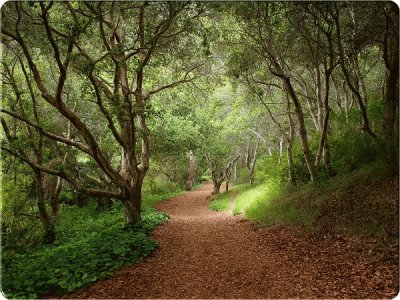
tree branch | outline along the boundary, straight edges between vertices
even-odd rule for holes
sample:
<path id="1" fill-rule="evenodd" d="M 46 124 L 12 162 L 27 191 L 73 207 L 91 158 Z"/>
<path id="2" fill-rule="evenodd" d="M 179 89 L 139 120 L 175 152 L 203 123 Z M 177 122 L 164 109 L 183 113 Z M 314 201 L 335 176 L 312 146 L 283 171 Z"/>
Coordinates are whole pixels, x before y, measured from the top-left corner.
<path id="1" fill-rule="evenodd" d="M 65 172 L 61 171 L 54 170 L 47 167 L 42 166 L 23 155 L 13 150 L 3 146 L 1 146 L 1 149 L 16 157 L 22 161 L 26 163 L 34 169 L 42 171 L 46 173 L 60 177 L 64 179 L 70 183 L 78 190 L 91 195 L 99 197 L 107 197 L 119 199 L 122 199 L 122 195 L 120 192 L 116 192 L 104 190 L 94 189 L 83 187 L 79 182 L 68 176 Z"/>
<path id="2" fill-rule="evenodd" d="M 15 113 L 2 108 L 1 107 L 0 112 L 1 112 L 9 115 L 16 119 L 20 120 L 21 121 L 38 130 L 40 133 L 49 138 L 63 143 L 69 145 L 73 146 L 90 155 L 92 155 L 90 148 L 78 142 L 65 138 L 49 132 L 44 129 L 38 124 L 34 123 L 22 116 Z"/>

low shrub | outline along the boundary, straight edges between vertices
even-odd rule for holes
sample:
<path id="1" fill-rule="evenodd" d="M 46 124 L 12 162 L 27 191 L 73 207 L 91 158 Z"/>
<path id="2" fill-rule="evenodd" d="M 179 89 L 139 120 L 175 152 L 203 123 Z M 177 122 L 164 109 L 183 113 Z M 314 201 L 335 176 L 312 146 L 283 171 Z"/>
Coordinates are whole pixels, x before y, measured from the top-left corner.
<path id="1" fill-rule="evenodd" d="M 59 220 L 57 226 L 57 239 L 55 244 L 49 246 L 29 247 L 18 253 L 3 250 L 2 257 L 2 285 L 3 293 L 9 298 L 35 298 L 48 295 L 52 296 L 70 292 L 89 283 L 110 275 L 117 269 L 126 264 L 131 264 L 150 254 L 156 247 L 156 242 L 148 237 L 147 233 L 169 218 L 166 214 L 156 211 L 151 207 L 156 201 L 169 198 L 170 194 L 161 197 L 152 195 L 144 198 L 144 211 L 142 215 L 143 223 L 133 228 L 124 228 L 123 209 L 121 203 L 116 203 L 110 211 L 101 211 L 94 209 L 96 204 L 92 203 L 82 208 L 65 206 L 61 207 Z"/>

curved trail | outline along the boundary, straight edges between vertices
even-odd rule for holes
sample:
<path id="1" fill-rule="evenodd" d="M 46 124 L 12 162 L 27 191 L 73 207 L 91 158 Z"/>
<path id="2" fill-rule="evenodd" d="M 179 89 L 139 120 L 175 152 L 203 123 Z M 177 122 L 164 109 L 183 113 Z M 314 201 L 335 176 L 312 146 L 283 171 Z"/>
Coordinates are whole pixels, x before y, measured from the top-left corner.
<path id="1" fill-rule="evenodd" d="M 334 297 L 349 298 L 374 298 L 391 297 L 392 286 L 379 286 L 383 275 L 377 273 L 379 267 L 370 262 L 367 256 L 348 248 L 346 240 L 338 238 L 330 242 L 315 242 L 302 233 L 300 229 L 290 229 L 281 227 L 261 228 L 230 214 L 214 212 L 207 209 L 208 201 L 206 197 L 211 193 L 212 187 L 210 183 L 206 183 L 203 187 L 159 204 L 158 208 L 170 215 L 171 219 L 156 230 L 153 235 L 159 242 L 159 247 L 152 255 L 136 265 L 125 267 L 110 278 L 99 281 L 68 296 L 68 298 L 100 298 L 104 299 L 117 298 L 201 298 L 205 299 L 214 298 L 330 298 Z"/>

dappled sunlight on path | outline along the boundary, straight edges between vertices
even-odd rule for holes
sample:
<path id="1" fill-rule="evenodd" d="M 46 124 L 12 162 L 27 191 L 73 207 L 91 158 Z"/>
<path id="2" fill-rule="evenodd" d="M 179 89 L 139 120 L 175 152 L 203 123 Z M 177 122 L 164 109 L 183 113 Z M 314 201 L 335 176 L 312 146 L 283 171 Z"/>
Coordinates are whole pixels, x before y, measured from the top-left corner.
<path id="1" fill-rule="evenodd" d="M 156 230 L 153 235 L 159 242 L 159 248 L 150 256 L 137 265 L 129 266 L 117 272 L 113 277 L 100 281 L 69 296 L 75 298 L 228 298 L 291 298 L 295 297 L 310 298 L 330 298 L 334 297 L 351 298 L 377 298 L 388 297 L 392 287 L 390 279 L 397 274 L 388 274 L 388 287 L 380 286 L 377 290 L 378 281 L 376 272 L 380 268 L 369 261 L 367 257 L 349 248 L 345 239 L 336 240 L 329 242 L 316 242 L 303 233 L 301 229 L 290 229 L 281 227 L 261 228 L 228 213 L 215 212 L 207 209 L 208 202 L 207 197 L 212 191 L 211 183 L 205 183 L 200 189 L 189 192 L 165 202 L 159 203 L 158 208 L 170 215 L 171 219 Z"/>

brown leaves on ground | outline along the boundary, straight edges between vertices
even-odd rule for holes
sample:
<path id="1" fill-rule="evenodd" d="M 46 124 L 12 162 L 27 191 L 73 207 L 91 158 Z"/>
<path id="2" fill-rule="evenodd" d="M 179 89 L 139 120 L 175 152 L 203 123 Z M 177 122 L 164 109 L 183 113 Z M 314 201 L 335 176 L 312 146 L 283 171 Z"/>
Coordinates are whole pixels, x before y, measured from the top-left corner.
<path id="1" fill-rule="evenodd" d="M 307 235 L 302 229 L 281 227 L 259 228 L 249 222 L 225 213 L 214 212 L 207 209 L 208 202 L 207 197 L 211 193 L 212 184 L 205 184 L 201 189 L 190 192 L 166 202 L 160 203 L 159 209 L 168 213 L 172 219 L 157 229 L 153 236 L 159 241 L 159 249 L 150 257 L 138 264 L 124 268 L 110 278 L 102 280 L 67 297 L 68 298 L 171 298 L 303 298 L 393 298 L 398 290 L 398 258 L 385 259 L 370 249 L 365 249 L 359 246 L 371 242 L 361 237 L 347 236 L 340 234 L 332 234 L 321 237 Z"/>

